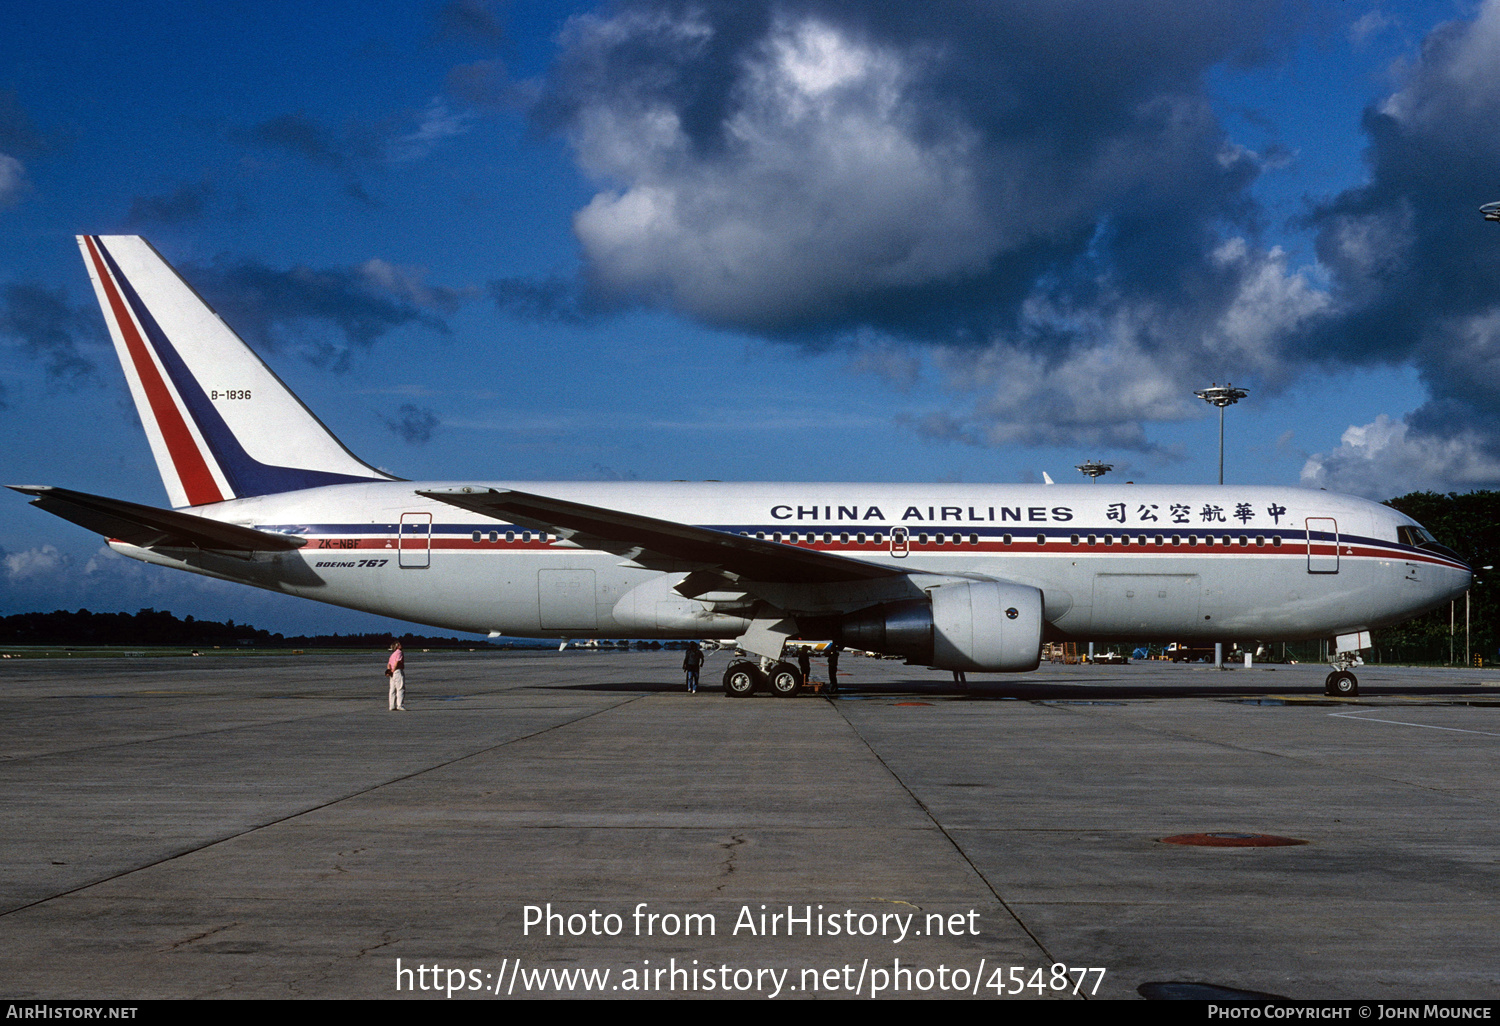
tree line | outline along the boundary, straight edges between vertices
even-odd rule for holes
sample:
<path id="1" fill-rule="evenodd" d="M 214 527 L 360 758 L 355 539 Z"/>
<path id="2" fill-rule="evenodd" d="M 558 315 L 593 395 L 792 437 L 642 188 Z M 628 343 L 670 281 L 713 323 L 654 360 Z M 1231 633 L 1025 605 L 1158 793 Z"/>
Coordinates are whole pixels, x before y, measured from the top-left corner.
<path id="1" fill-rule="evenodd" d="M 1500 565 L 1500 491 L 1478 491 L 1466 493 L 1415 492 L 1389 500 L 1385 504 L 1414 518 L 1431 532 L 1440 543 L 1454 550 L 1475 572 L 1476 582 L 1469 596 L 1469 649 L 1490 666 L 1500 661 L 1500 604 L 1496 594 L 1500 579 L 1481 567 Z M 1452 654 L 1458 663 L 1465 659 L 1465 599 L 1455 601 L 1397 626 L 1374 631 L 1374 639 L 1380 661 L 1446 663 Z"/>
<path id="2" fill-rule="evenodd" d="M 0 646 L 138 646 L 145 647 L 162 646 L 204 648 L 257 647 L 276 648 L 383 648 L 391 642 L 393 634 L 379 633 L 286 636 L 232 621 L 220 622 L 196 619 L 190 615 L 180 619 L 169 611 L 147 608 L 134 613 L 95 613 L 88 610 L 22 613 L 0 618 Z M 404 645 L 432 648 L 472 648 L 489 642 L 451 637 L 430 637 L 407 634 L 399 636 Z"/>

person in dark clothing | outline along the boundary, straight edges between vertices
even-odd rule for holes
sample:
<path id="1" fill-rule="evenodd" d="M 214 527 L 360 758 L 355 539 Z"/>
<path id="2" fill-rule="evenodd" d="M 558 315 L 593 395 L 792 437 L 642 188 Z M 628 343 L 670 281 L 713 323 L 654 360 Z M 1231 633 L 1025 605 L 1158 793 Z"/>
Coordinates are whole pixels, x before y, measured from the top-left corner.
<path id="1" fill-rule="evenodd" d="M 839 648 L 832 644 L 827 651 L 827 655 L 829 682 L 829 693 L 834 694 L 838 692 L 837 668 L 839 657 Z"/>
<path id="2" fill-rule="evenodd" d="M 810 656 L 809 651 L 805 646 L 798 649 L 797 661 L 803 685 L 808 684 L 810 679 Z"/>
<path id="3" fill-rule="evenodd" d="M 699 672 L 704 662 L 704 657 L 698 643 L 692 641 L 685 652 L 683 666 L 686 676 L 687 693 L 692 694 L 696 693 L 699 681 Z"/>

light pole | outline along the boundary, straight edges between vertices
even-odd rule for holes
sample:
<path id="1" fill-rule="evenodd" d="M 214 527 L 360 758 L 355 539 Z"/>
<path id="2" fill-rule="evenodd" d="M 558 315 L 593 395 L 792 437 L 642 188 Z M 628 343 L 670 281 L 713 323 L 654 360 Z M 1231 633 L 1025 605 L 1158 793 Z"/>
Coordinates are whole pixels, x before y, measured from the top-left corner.
<path id="1" fill-rule="evenodd" d="M 1099 477 L 1113 469 L 1113 465 L 1094 460 L 1089 460 L 1076 466 L 1076 469 L 1091 479 L 1091 483 L 1096 483 Z M 1094 664 L 1094 642 L 1090 640 L 1088 655 L 1090 665 Z"/>
<path id="2" fill-rule="evenodd" d="M 1246 390 L 1233 387 L 1232 383 L 1226 382 L 1226 386 L 1218 386 L 1215 382 L 1205 389 L 1196 390 L 1194 394 L 1201 399 L 1217 407 L 1219 411 L 1219 465 L 1218 482 L 1221 487 L 1224 482 L 1224 409 L 1249 395 Z M 1215 667 L 1223 670 L 1223 654 L 1222 641 L 1215 644 Z"/>
<path id="3" fill-rule="evenodd" d="M 1224 484 L 1224 408 L 1234 404 L 1248 395 L 1246 390 L 1233 387 L 1230 383 L 1220 387 L 1215 383 L 1208 388 L 1195 391 L 1194 395 L 1219 408 L 1219 485 Z"/>
<path id="4" fill-rule="evenodd" d="M 1465 591 L 1466 609 L 1465 624 L 1466 646 L 1466 667 L 1473 664 L 1470 635 L 1470 596 L 1473 585 L 1482 584 L 1482 580 L 1472 580 L 1470 589 Z M 1493 565 L 1481 567 L 1481 571 L 1489 571 L 1493 569 Z"/>

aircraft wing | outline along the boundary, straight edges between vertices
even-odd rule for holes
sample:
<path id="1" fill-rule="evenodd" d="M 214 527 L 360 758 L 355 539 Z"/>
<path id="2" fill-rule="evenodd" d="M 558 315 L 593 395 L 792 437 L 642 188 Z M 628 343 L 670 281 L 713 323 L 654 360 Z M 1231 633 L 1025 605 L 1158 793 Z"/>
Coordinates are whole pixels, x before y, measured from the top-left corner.
<path id="1" fill-rule="evenodd" d="M 419 490 L 417 494 L 506 522 L 550 531 L 585 547 L 608 551 L 651 567 L 666 563 L 703 568 L 716 568 L 747 580 L 816 584 L 899 577 L 905 571 L 825 552 L 513 490 L 477 489 Z"/>
<path id="2" fill-rule="evenodd" d="M 116 539 L 145 548 L 158 547 L 182 547 L 233 552 L 293 550 L 307 544 L 305 539 L 224 523 L 198 516 L 50 486 L 9 486 L 12 490 L 34 496 L 31 504 L 110 539 Z"/>

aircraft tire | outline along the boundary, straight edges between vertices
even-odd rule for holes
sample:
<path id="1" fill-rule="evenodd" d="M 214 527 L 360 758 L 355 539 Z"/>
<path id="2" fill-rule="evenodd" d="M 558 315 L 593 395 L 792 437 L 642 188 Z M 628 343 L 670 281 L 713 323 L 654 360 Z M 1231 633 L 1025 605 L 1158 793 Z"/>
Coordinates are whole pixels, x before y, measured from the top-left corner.
<path id="1" fill-rule="evenodd" d="M 1346 671 L 1338 671 L 1329 675 L 1327 682 L 1327 689 L 1329 694 L 1340 697 L 1357 697 L 1359 693 L 1357 678 L 1353 674 Z"/>
<path id="2" fill-rule="evenodd" d="M 725 697 L 750 697 L 763 683 L 763 676 L 758 668 L 753 663 L 743 661 L 732 663 L 724 673 L 723 684 Z"/>
<path id="3" fill-rule="evenodd" d="M 769 686 L 772 693 L 779 697 L 795 697 L 800 692 L 802 685 L 800 673 L 796 667 L 784 662 L 779 662 L 772 668 L 769 678 Z"/>

